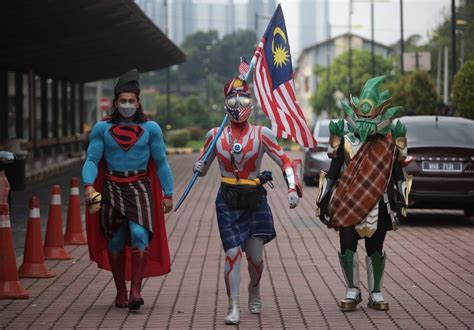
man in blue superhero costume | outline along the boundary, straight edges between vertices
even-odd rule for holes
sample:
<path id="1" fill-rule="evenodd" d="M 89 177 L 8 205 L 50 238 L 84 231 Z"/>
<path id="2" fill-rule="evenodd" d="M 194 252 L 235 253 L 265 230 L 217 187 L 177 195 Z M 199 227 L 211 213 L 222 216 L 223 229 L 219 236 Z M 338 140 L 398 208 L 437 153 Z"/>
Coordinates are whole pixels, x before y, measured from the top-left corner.
<path id="1" fill-rule="evenodd" d="M 141 286 L 143 277 L 163 275 L 170 271 L 169 253 L 163 214 L 171 211 L 173 184 L 172 172 L 166 158 L 166 151 L 161 129 L 157 123 L 146 119 L 139 101 L 140 88 L 138 71 L 134 69 L 124 74 L 118 81 L 114 89 L 113 114 L 94 126 L 90 135 L 90 142 L 82 172 L 86 203 L 91 205 L 97 192 L 102 193 L 102 205 L 100 211 L 95 214 L 86 209 L 86 219 L 90 257 L 98 266 L 112 271 L 117 291 L 115 307 L 127 307 L 132 310 L 139 309 L 143 302 L 141 295 Z M 127 297 L 126 279 L 131 280 L 130 297 Z"/>

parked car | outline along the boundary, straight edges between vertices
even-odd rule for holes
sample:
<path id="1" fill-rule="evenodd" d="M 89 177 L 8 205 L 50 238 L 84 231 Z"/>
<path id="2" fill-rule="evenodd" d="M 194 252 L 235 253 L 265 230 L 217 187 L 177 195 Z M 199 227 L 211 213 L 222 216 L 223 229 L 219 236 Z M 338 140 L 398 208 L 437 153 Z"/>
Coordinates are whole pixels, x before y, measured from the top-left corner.
<path id="1" fill-rule="evenodd" d="M 410 196 L 410 205 L 417 208 L 463 208 L 467 216 L 474 216 L 474 121 L 463 118 L 439 116 L 412 116 L 399 118 L 407 126 L 407 157 L 404 163 L 405 169 L 408 174 L 413 176 L 413 184 Z"/>
<path id="2" fill-rule="evenodd" d="M 318 144 L 315 150 L 308 149 L 305 153 L 305 158 L 303 172 L 303 181 L 309 186 L 316 185 L 319 179 L 319 175 L 321 170 L 328 172 L 331 161 L 327 154 L 330 133 L 329 132 L 329 127 L 330 119 L 323 119 L 316 122 L 314 129 L 313 134 Z"/>

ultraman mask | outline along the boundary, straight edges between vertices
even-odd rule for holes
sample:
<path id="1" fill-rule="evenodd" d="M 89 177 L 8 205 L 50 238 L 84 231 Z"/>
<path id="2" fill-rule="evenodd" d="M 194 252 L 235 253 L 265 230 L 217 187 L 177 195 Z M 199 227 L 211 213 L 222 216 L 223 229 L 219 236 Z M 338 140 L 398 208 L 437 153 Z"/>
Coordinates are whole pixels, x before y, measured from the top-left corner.
<path id="1" fill-rule="evenodd" d="M 225 102 L 225 108 L 231 118 L 232 122 L 242 123 L 247 121 L 250 116 L 253 107 L 252 102 L 251 95 L 244 93 L 235 93 L 226 97 Z"/>

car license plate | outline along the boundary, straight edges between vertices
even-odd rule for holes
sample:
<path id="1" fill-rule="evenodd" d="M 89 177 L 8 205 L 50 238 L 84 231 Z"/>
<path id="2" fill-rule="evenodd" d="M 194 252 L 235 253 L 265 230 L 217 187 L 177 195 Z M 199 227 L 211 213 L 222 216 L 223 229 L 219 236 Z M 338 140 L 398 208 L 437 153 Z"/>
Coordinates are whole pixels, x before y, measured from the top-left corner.
<path id="1" fill-rule="evenodd" d="M 439 162 L 427 161 L 423 161 L 422 164 L 422 168 L 424 172 L 462 172 L 462 163 L 460 162 Z"/>

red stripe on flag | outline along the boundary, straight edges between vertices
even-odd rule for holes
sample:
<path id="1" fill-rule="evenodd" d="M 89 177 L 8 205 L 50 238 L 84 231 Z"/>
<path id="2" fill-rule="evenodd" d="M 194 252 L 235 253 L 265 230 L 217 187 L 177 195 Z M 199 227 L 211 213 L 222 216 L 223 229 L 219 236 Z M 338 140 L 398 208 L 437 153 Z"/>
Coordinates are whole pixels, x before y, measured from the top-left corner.
<path id="1" fill-rule="evenodd" d="M 265 56 L 261 56 L 257 62 L 257 66 L 256 70 L 258 73 L 256 77 L 256 90 L 263 90 L 262 98 L 264 102 L 260 102 L 262 109 L 276 126 L 278 128 L 276 131 L 272 124 L 272 129 L 275 133 L 277 137 L 287 137 L 287 133 L 291 135 L 288 124 L 286 120 L 282 119 L 276 103 L 274 97 L 272 90 L 272 83 L 270 74 L 266 60 Z"/>
<path id="2" fill-rule="evenodd" d="M 275 90 L 272 90 L 272 82 L 271 77 L 262 47 L 259 45 L 256 51 L 257 58 L 254 75 L 254 86 L 257 98 L 265 114 L 269 117 L 272 122 L 272 130 L 275 131 L 277 137 L 287 137 L 300 144 L 307 147 L 315 147 L 316 143 L 306 123 L 303 113 L 296 100 L 293 81 L 290 80 L 277 87 Z"/>

